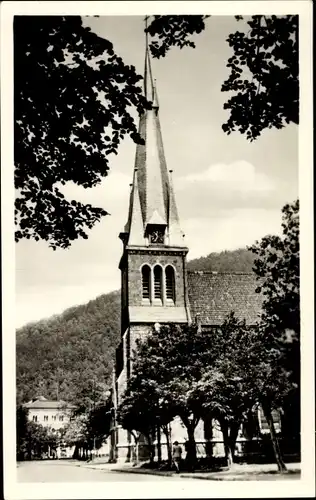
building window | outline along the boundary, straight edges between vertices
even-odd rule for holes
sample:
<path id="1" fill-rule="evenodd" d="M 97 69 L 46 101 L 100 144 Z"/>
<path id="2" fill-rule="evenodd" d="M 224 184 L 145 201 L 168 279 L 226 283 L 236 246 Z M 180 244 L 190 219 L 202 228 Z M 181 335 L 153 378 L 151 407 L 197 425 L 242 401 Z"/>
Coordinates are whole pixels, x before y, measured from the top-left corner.
<path id="1" fill-rule="evenodd" d="M 53 415 L 52 417 L 53 421 L 56 421 L 56 415 Z"/>
<path id="2" fill-rule="evenodd" d="M 59 421 L 63 421 L 64 419 L 64 417 L 63 416 L 59 416 Z"/>
<path id="3" fill-rule="evenodd" d="M 172 266 L 167 266 L 165 270 L 165 282 L 166 300 L 170 302 L 175 302 L 175 279 L 174 270 Z"/>
<path id="4" fill-rule="evenodd" d="M 166 230 L 159 228 L 155 228 L 149 233 L 150 241 L 151 244 L 164 244 L 164 231 Z"/>
<path id="5" fill-rule="evenodd" d="M 32 420 L 34 421 L 32 422 L 37 422 L 38 418 L 37 415 L 33 415 Z"/>
<path id="6" fill-rule="evenodd" d="M 46 415 L 44 415 L 44 421 L 48 421 L 48 416 Z"/>
<path id="7" fill-rule="evenodd" d="M 148 265 L 144 265 L 142 269 L 142 298 L 147 301 L 148 300 L 149 302 L 150 298 L 150 277 L 151 271 L 149 266 Z"/>
<path id="8" fill-rule="evenodd" d="M 158 265 L 157 264 L 154 268 L 154 299 L 158 300 L 162 300 L 162 268 Z"/>

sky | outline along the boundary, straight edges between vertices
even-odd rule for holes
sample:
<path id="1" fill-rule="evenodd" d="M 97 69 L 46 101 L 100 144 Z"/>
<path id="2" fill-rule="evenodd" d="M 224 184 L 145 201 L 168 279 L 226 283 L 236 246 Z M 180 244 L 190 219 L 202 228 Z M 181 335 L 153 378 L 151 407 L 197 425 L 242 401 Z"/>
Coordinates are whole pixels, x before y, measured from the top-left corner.
<path id="1" fill-rule="evenodd" d="M 222 108 L 229 94 L 221 92 L 221 84 L 229 75 L 226 63 L 232 52 L 226 41 L 227 36 L 241 27 L 232 16 L 212 16 L 207 22 L 207 29 L 196 38 L 196 48 L 172 49 L 163 60 L 153 60 L 152 67 L 158 90 L 163 141 L 168 168 L 172 169 L 179 213 L 189 250 L 188 258 L 193 259 L 214 252 L 244 247 L 268 234 L 279 234 L 281 229 L 281 209 L 284 204 L 294 200 L 298 193 L 298 128 L 292 124 L 281 130 L 267 130 L 253 144 L 237 132 L 227 136 L 221 129 L 229 114 Z M 104 293 L 120 289 L 120 275 L 118 265 L 122 251 L 122 244 L 118 237 L 127 219 L 129 193 L 134 164 L 135 144 L 129 138 L 120 146 L 119 154 L 110 161 L 110 174 L 97 188 L 85 189 L 69 184 L 63 191 L 70 197 L 105 208 L 111 215 L 107 216 L 89 232 L 89 240 L 77 240 L 69 249 L 52 251 L 45 242 L 21 241 L 16 246 L 16 327 L 59 313 L 69 307 L 87 302 Z M 139 16 L 103 17 L 85 18 L 83 23 L 100 36 L 109 39 L 126 64 L 134 64 L 138 73 L 143 74 L 144 48 L 143 18 Z"/>

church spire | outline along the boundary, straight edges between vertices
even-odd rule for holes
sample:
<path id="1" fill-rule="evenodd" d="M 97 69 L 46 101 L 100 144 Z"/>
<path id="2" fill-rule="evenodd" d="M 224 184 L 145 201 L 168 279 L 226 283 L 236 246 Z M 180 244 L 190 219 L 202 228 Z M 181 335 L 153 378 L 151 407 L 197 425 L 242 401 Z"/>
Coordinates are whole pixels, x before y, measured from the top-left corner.
<path id="1" fill-rule="evenodd" d="M 176 203 L 172 175 L 173 170 L 169 170 L 169 191 L 168 222 L 168 226 L 169 246 L 183 246 L 184 242 L 184 234 L 181 229 L 180 224 Z"/>
<path id="2" fill-rule="evenodd" d="M 181 233 L 173 188 L 168 173 L 164 151 L 159 116 L 159 106 L 156 82 L 153 78 L 147 30 L 146 33 L 146 40 L 144 74 L 144 95 L 151 104 L 151 109 L 144 111 L 140 118 L 139 133 L 145 143 L 136 146 L 135 171 L 131 195 L 128 222 L 125 228 L 125 241 L 130 245 L 138 245 L 142 242 L 150 243 L 150 233 L 155 231 L 165 235 L 163 239 L 164 245 L 185 246 Z M 147 29 L 147 16 L 144 23 Z M 138 230 L 139 236 L 135 237 Z"/>
<path id="3" fill-rule="evenodd" d="M 148 16 L 146 16 L 145 19 L 145 33 L 146 41 L 145 54 L 144 77 L 144 95 L 148 101 L 149 101 L 153 102 L 154 98 L 154 85 L 151 67 L 150 60 L 150 56 L 149 49 L 147 28 L 148 24 L 147 22 L 148 20 Z"/>
<path id="4" fill-rule="evenodd" d="M 140 205 L 137 177 L 137 169 L 135 169 L 134 172 L 133 186 L 132 187 L 130 205 L 130 217 L 129 230 L 128 245 L 134 245 L 143 246 L 146 244 L 144 236 L 143 223 Z"/>

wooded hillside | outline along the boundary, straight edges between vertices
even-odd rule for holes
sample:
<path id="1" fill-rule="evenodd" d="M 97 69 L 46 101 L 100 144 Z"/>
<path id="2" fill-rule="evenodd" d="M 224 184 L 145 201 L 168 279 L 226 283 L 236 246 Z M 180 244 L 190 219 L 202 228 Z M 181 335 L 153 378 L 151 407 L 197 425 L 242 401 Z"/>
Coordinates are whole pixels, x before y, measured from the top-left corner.
<path id="1" fill-rule="evenodd" d="M 77 402 L 79 397 L 82 401 L 83 395 L 93 391 L 93 380 L 97 381 L 97 399 L 102 398 L 102 394 L 110 384 L 115 350 L 120 338 L 120 291 L 102 295 L 84 305 L 73 307 L 54 317 L 29 324 L 17 330 L 16 335 L 16 341 L 17 399 L 19 403 L 27 401 L 41 394 L 48 398 L 59 398 L 72 402 Z M 252 253 L 244 249 L 240 249 L 235 251 L 216 253 L 190 261 L 188 265 L 189 270 L 212 270 L 220 272 L 251 272 L 254 258 Z"/>
<path id="2" fill-rule="evenodd" d="M 252 272 L 254 261 L 256 257 L 252 252 L 245 249 L 238 249 L 233 251 L 223 251 L 218 253 L 214 252 L 205 257 L 201 257 L 188 262 L 188 269 L 194 271 L 199 271 L 204 270 L 222 272 L 243 272 L 245 273 Z"/>

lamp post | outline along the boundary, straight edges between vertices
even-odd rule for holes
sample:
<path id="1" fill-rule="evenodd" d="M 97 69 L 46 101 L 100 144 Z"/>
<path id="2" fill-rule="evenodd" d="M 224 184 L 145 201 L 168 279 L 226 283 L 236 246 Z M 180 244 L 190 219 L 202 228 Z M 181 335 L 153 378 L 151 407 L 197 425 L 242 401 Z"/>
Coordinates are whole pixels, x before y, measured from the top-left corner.
<path id="1" fill-rule="evenodd" d="M 93 403 L 92 408 L 93 414 L 93 418 L 95 418 L 95 409 L 96 405 L 95 398 L 96 383 L 95 378 L 92 379 L 93 387 Z M 93 452 L 93 458 L 95 457 L 96 453 L 96 443 L 95 430 L 93 427 L 93 449 L 92 454 Z M 93 420 L 92 421 L 93 423 Z"/>
<path id="2" fill-rule="evenodd" d="M 114 462 L 116 462 L 117 456 L 117 439 L 116 432 L 117 434 L 116 413 L 116 398 L 115 391 L 113 389 L 106 391 L 106 393 L 105 394 L 107 398 L 111 398 L 112 400 L 112 406 L 110 412 L 110 413 L 112 417 L 111 428 L 111 441 L 110 460 Z"/>

